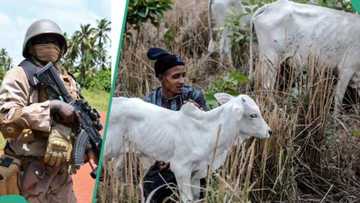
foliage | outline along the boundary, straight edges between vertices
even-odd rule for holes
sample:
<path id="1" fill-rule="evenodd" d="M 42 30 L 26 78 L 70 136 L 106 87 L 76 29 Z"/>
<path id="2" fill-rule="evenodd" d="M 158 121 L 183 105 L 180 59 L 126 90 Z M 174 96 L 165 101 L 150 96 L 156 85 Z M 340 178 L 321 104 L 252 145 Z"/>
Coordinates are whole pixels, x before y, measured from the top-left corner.
<path id="1" fill-rule="evenodd" d="M 12 65 L 12 58 L 9 56 L 7 51 L 3 48 L 1 48 L 0 51 L 0 82 L 4 76 L 6 71 L 10 69 Z"/>
<path id="2" fill-rule="evenodd" d="M 96 79 L 95 75 L 97 76 L 96 72 L 105 69 L 110 69 L 110 58 L 107 54 L 106 49 L 109 45 L 110 41 L 108 34 L 110 31 L 110 22 L 105 19 L 97 20 L 97 26 L 93 28 L 90 24 L 80 25 L 80 30 L 77 30 L 70 38 L 65 34 L 67 38 L 68 46 L 68 50 L 63 60 L 64 66 L 71 72 L 75 75 L 77 80 L 82 86 L 87 88 L 90 83 L 90 80 Z"/>
<path id="3" fill-rule="evenodd" d="M 120 69 L 126 68 L 129 64 L 126 63 L 126 61 L 132 61 L 132 65 L 136 66 L 131 68 L 132 72 L 136 73 L 140 75 L 146 71 L 146 67 L 141 66 L 142 61 L 136 61 L 139 59 L 136 53 L 145 48 L 138 43 L 141 42 L 145 39 L 144 38 L 156 32 L 156 28 L 159 29 L 159 23 L 164 19 L 164 14 L 167 10 L 171 9 L 172 4 L 172 0 L 130 0 L 129 3 L 128 8 L 126 33 L 125 50 L 128 50 L 123 54 L 123 58 Z M 127 87 L 134 85 L 134 87 L 142 92 L 141 87 L 146 87 L 142 90 L 148 89 L 149 85 L 147 85 L 145 78 L 149 76 L 140 76 L 135 79 L 131 76 L 124 74 L 127 71 L 118 71 L 118 78 L 121 78 L 120 82 L 117 86 L 123 89 L 127 90 L 120 94 L 130 96 L 125 92 L 128 92 L 130 88 Z M 141 28 L 146 27 L 147 24 L 155 30 L 150 33 L 143 33 Z M 136 84 L 138 80 L 145 82 L 144 84 Z M 150 46 L 146 46 L 147 50 Z"/>
<path id="4" fill-rule="evenodd" d="M 170 9 L 172 4 L 171 0 L 131 0 L 129 1 L 128 10 L 127 22 L 131 25 L 137 30 L 140 28 L 141 24 L 146 22 L 149 21 L 155 26 L 159 25 L 161 19 L 163 18 L 164 12 Z"/>
<path id="5" fill-rule="evenodd" d="M 166 46 L 166 47 L 171 48 L 171 46 L 173 43 L 175 39 L 176 35 L 176 29 L 174 25 L 169 25 L 169 27 L 167 31 L 165 32 L 163 38 L 164 36 L 164 42 Z"/>
<path id="6" fill-rule="evenodd" d="M 110 22 L 105 19 L 102 19 L 97 21 L 97 26 L 95 29 L 95 35 L 94 37 L 98 39 L 97 42 L 96 46 L 98 47 L 99 56 L 95 59 L 97 59 L 96 63 L 103 69 L 110 66 L 110 62 L 107 61 L 106 56 L 106 52 L 105 45 L 112 40 L 110 38 L 107 33 L 111 31 L 111 22 Z"/>
<path id="7" fill-rule="evenodd" d="M 205 98 L 210 108 L 215 108 L 217 103 L 215 99 L 214 94 L 220 92 L 225 92 L 234 96 L 236 96 L 239 94 L 241 86 L 242 86 L 248 83 L 248 79 L 247 76 L 236 70 L 231 70 L 233 71 L 228 72 L 221 78 L 215 81 L 209 85 L 205 92 Z"/>
<path id="8" fill-rule="evenodd" d="M 6 141 L 3 137 L 1 133 L 0 134 L 0 153 L 1 151 L 5 146 L 6 142 Z"/>
<path id="9" fill-rule="evenodd" d="M 317 0 L 318 4 L 322 6 L 323 6 L 340 10 L 345 10 L 343 11 L 351 12 L 353 11 L 352 6 L 351 0 Z"/>
<path id="10" fill-rule="evenodd" d="M 158 27 L 161 21 L 164 17 L 164 13 L 171 8 L 172 4 L 171 0 L 130 0 L 128 6 L 127 25 L 130 25 L 126 31 L 127 36 L 132 38 L 135 33 L 130 32 L 132 29 L 136 31 L 136 38 L 132 47 L 133 49 L 137 49 L 138 44 L 140 37 L 140 29 L 144 23 L 150 22 L 153 26 Z"/>
<path id="11" fill-rule="evenodd" d="M 244 24 L 242 23 L 243 21 L 241 20 L 243 17 L 248 15 L 248 13 L 242 13 L 233 9 L 229 12 L 231 13 L 225 18 L 225 25 L 224 27 L 229 30 L 230 33 L 229 36 L 232 42 L 231 44 L 238 44 L 238 43 L 242 44 L 249 41 L 250 31 L 250 29 L 246 29 Z"/>
<path id="12" fill-rule="evenodd" d="M 95 89 L 83 89 L 82 91 L 82 95 L 83 95 L 86 101 L 88 101 L 91 106 L 96 109 L 100 112 L 106 112 L 108 109 L 108 104 L 110 93 L 103 90 Z"/>
<path id="13" fill-rule="evenodd" d="M 85 87 L 91 89 L 96 89 L 105 91 L 109 92 L 111 87 L 111 69 L 103 69 L 101 70 L 96 72 L 96 75 L 93 77 L 88 77 L 85 83 Z"/>

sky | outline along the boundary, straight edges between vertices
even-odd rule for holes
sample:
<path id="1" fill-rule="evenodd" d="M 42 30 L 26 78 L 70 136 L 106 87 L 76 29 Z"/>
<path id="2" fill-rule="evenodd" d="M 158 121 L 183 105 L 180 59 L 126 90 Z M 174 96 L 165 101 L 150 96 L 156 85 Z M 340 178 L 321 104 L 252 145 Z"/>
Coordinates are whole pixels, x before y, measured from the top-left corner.
<path id="1" fill-rule="evenodd" d="M 0 15 L 0 48 L 5 48 L 10 56 L 13 60 L 13 65 L 19 64 L 23 58 L 22 55 L 22 46 L 27 28 L 35 21 L 41 19 L 50 19 L 57 23 L 61 28 L 65 32 L 70 36 L 77 30 L 79 30 L 81 24 L 91 24 L 96 27 L 96 21 L 105 18 L 110 21 L 111 19 L 111 0 L 54 0 L 35 0 L 27 1 L 1 0 Z"/>
<path id="2" fill-rule="evenodd" d="M 126 1 L 124 0 L 113 0 L 111 1 L 112 25 L 111 35 L 112 43 L 111 47 L 112 63 L 112 76 L 111 78 L 113 79 L 114 72 L 117 67 L 116 66 L 116 61 L 120 47 L 120 37 L 124 38 L 124 35 L 120 35 L 120 32 L 122 32 L 124 18 L 124 16 L 126 12 Z"/>

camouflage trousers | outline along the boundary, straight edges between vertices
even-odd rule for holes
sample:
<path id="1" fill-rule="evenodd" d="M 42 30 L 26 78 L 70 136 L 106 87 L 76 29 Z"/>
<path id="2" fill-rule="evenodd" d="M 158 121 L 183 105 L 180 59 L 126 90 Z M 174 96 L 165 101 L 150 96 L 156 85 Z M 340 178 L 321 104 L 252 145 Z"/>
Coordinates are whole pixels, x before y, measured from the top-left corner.
<path id="1" fill-rule="evenodd" d="M 47 202 L 56 203 L 73 203 L 77 202 L 73 188 L 73 184 L 71 176 L 69 175 L 64 167 L 59 168 L 49 167 L 44 165 L 42 161 L 37 160 L 33 160 L 27 163 L 22 174 L 20 183 L 21 187 L 21 193 L 29 202 L 34 203 L 43 203 Z"/>

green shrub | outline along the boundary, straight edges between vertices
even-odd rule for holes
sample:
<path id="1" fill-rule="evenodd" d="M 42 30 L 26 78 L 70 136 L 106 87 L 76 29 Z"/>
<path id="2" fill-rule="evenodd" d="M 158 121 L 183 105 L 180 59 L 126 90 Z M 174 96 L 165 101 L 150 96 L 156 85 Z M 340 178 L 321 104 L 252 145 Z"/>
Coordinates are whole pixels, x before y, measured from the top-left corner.
<path id="1" fill-rule="evenodd" d="M 171 7 L 172 3 L 171 0 L 130 0 L 129 2 L 127 19 L 127 23 L 131 24 L 132 25 L 137 29 L 141 26 L 141 24 L 146 22 L 149 20 L 153 25 L 157 26 L 162 18 L 165 11 L 172 8 Z"/>
<path id="2" fill-rule="evenodd" d="M 87 77 L 85 83 L 84 87 L 88 89 L 92 89 L 103 90 L 109 92 L 111 88 L 111 69 L 103 69 L 95 73 L 93 77 Z"/>
<path id="3" fill-rule="evenodd" d="M 210 108 L 213 108 L 217 106 L 217 102 L 214 96 L 215 93 L 221 92 L 225 92 L 234 96 L 235 96 L 239 95 L 241 87 L 248 83 L 248 79 L 247 76 L 237 70 L 230 70 L 232 71 L 226 73 L 223 78 L 216 80 L 212 83 L 208 87 L 205 92 L 205 98 Z"/>

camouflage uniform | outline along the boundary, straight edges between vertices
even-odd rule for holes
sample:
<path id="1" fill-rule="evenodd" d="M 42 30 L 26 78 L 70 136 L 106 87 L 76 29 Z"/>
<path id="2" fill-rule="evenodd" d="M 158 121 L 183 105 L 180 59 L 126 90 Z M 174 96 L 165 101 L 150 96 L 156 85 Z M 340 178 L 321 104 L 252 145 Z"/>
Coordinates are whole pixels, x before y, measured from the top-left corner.
<path id="1" fill-rule="evenodd" d="M 49 136 L 55 128 L 70 136 L 72 132 L 71 128 L 66 127 L 54 121 L 50 113 L 50 103 L 47 89 L 32 86 L 24 69 L 28 68 L 19 66 L 13 68 L 7 72 L 3 80 L 0 90 L 0 100 L 1 130 L 4 137 L 8 137 L 7 143 L 4 152 L 8 155 L 18 158 L 21 162 L 18 185 L 20 189 L 20 194 L 24 196 L 29 202 L 45 202 L 60 203 L 76 202 L 71 176 L 68 171 L 68 163 L 64 163 L 58 167 L 54 166 L 52 167 L 44 163 L 44 158 L 49 140 Z M 40 20 L 32 24 L 33 28 L 42 24 L 50 28 L 35 32 L 29 28 L 25 40 L 23 52 L 24 57 L 31 61 L 37 68 L 41 69 L 42 65 L 28 55 L 28 41 L 33 37 L 48 32 L 52 35 L 65 40 L 60 29 L 56 24 L 48 20 Z M 73 98 L 79 98 L 79 91 L 76 83 L 74 79 L 56 63 L 56 66 L 67 90 Z M 64 47 L 62 47 L 62 53 L 59 57 L 66 51 L 66 41 Z M 51 30 L 51 27 L 55 29 L 55 32 Z"/>
<path id="2" fill-rule="evenodd" d="M 47 137 L 51 130 L 52 120 L 50 116 L 50 111 L 49 102 L 45 90 L 32 89 L 23 68 L 16 67 L 7 72 L 4 78 L 0 91 L 0 111 L 5 119 L 4 121 L 11 125 L 10 119 L 17 117 L 22 120 L 27 125 L 22 128 L 32 130 L 32 136 L 28 138 L 19 136 L 14 139 L 8 140 L 5 152 L 7 154 L 13 155 L 21 160 L 23 172 L 20 179 L 20 184 L 21 194 L 31 202 L 77 202 L 72 187 L 72 180 L 67 171 L 67 166 L 55 168 L 44 165 L 42 161 L 47 145 Z M 76 83 L 71 76 L 65 73 L 60 75 L 67 89 L 74 99 L 79 97 Z"/>

